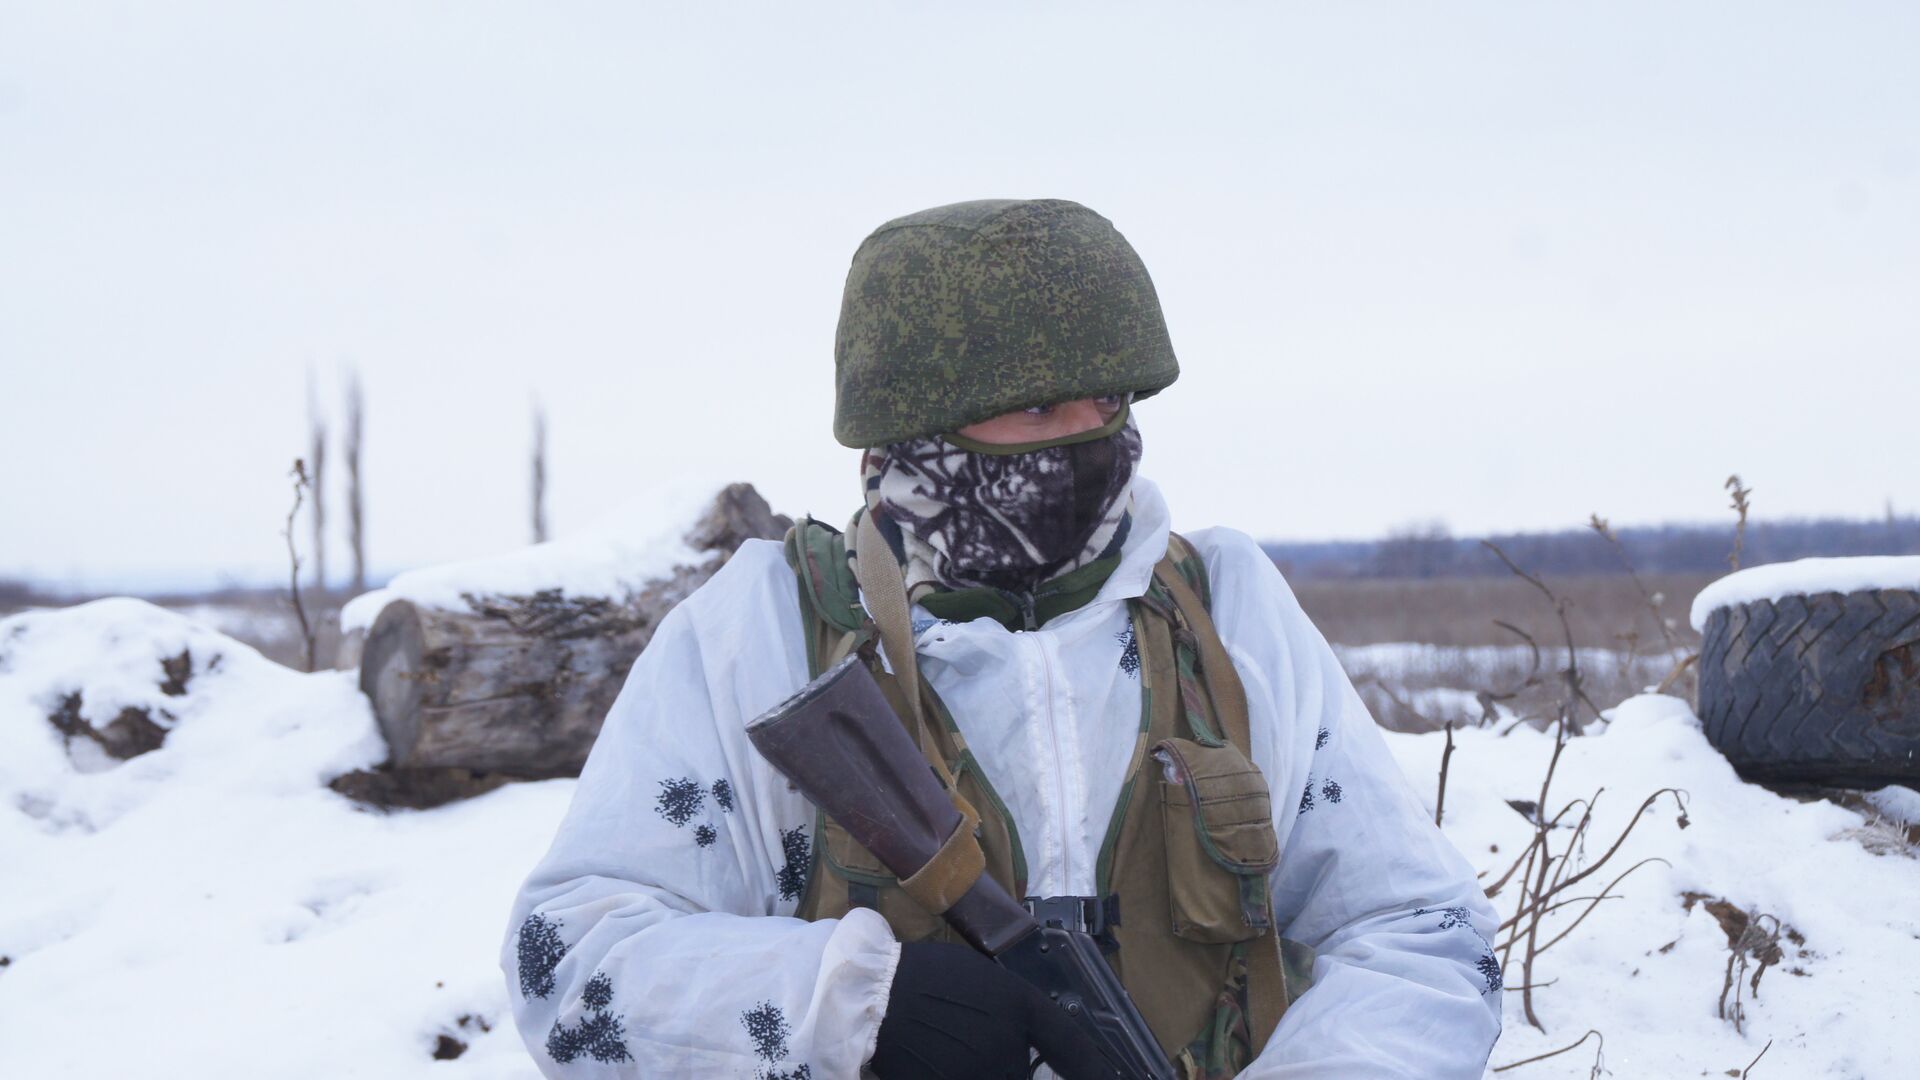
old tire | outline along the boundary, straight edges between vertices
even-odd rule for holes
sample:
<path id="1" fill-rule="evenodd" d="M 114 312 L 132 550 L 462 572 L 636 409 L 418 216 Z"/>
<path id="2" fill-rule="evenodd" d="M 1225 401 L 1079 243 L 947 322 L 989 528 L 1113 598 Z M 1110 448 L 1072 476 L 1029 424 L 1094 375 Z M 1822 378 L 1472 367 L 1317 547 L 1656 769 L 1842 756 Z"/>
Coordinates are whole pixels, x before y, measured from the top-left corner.
<path id="1" fill-rule="evenodd" d="M 1884 588 L 1843 594 L 1831 592 L 1738 604 L 1713 611 L 1703 628 L 1698 711 L 1708 737 L 1743 775 L 1756 780 L 1855 787 L 1920 784 L 1920 592 Z"/>

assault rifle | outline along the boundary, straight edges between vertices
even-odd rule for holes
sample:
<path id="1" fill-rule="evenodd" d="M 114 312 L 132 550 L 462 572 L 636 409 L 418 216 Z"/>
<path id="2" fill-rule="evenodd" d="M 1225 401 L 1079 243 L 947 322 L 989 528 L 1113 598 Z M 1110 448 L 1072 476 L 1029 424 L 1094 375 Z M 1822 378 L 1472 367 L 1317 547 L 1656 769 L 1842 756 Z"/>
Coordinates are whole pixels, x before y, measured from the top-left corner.
<path id="1" fill-rule="evenodd" d="M 969 822 L 956 807 L 858 655 L 848 657 L 748 726 L 748 736 L 763 756 L 922 899 L 932 891 L 946 921 L 970 944 L 1040 990 L 1081 1025 L 1104 1054 L 1104 1069 L 1085 1071 L 1091 1063 L 1069 1062 L 1072 1073 L 1121 1080 L 1174 1080 L 1174 1070 L 1091 934 L 1049 920 L 1045 925 L 989 875 L 981 872 Z M 971 847 L 970 859 L 953 851 Z"/>

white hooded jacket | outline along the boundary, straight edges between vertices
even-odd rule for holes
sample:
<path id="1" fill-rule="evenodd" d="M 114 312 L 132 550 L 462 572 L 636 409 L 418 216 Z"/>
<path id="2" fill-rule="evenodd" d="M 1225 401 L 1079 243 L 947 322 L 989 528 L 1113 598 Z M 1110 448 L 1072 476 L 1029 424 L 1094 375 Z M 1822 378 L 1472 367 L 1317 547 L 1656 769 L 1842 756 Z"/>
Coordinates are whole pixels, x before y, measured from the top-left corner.
<path id="1" fill-rule="evenodd" d="M 777 543 L 749 540 L 716 576 L 671 612 L 634 666 L 607 717 L 552 846 L 517 895 L 501 956 L 518 1029 L 547 1077 L 726 1077 L 823 1080 L 855 1077 L 872 1053 L 900 949 L 881 916 L 865 908 L 812 924 L 792 917 L 811 862 L 814 809 L 751 748 L 744 726 L 808 681 L 796 582 Z M 1316 949 L 1313 987 L 1287 1011 L 1247 1078 L 1479 1078 L 1500 1027 L 1500 973 L 1489 943 L 1497 922 L 1471 871 L 1412 793 L 1350 682 L 1270 560 L 1248 536 L 1225 528 L 1185 534 L 1207 564 L 1214 621 L 1247 690 L 1253 759 L 1270 781 L 1281 856 L 1272 878 L 1275 915 L 1286 936 Z M 1170 516 L 1155 485 L 1136 477 L 1133 526 L 1118 567 L 1091 601 L 1033 631 L 1011 632 L 990 618 L 950 624 L 913 609 L 919 662 L 1010 812 L 1025 851 L 1034 895 L 1091 895 L 1096 857 L 1127 768 L 1139 720 L 1138 662 L 1125 601 L 1143 594 L 1166 544 Z"/>

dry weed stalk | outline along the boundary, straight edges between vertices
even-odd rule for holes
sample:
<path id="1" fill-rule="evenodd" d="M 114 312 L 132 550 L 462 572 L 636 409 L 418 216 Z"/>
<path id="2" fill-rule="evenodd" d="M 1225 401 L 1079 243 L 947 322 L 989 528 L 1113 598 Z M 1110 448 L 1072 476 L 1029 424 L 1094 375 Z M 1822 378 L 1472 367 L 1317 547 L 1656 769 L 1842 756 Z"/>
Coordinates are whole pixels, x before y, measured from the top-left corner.
<path id="1" fill-rule="evenodd" d="M 1423 728 L 1437 729 L 1440 725 L 1434 723 L 1431 718 L 1413 706 L 1410 702 L 1394 689 L 1393 685 L 1375 674 L 1367 673 L 1357 677 L 1355 686 L 1375 686 L 1396 706 L 1420 722 Z"/>
<path id="2" fill-rule="evenodd" d="M 364 526 L 364 508 L 361 458 L 362 450 L 364 401 L 357 371 L 349 374 L 346 398 L 344 443 L 343 452 L 347 478 L 347 505 L 349 553 L 352 561 L 352 590 L 356 595 L 366 590 L 366 564 Z"/>
<path id="3" fill-rule="evenodd" d="M 1524 804 L 1515 804 L 1535 827 L 1533 837 L 1509 869 L 1484 891 L 1492 899 L 1518 874 L 1520 890 L 1513 913 L 1498 929 L 1507 936 L 1498 946 L 1503 975 L 1511 965 L 1516 950 L 1520 951 L 1522 1001 L 1526 1018 L 1536 1029 L 1545 1030 L 1533 1007 L 1537 958 L 1571 934 L 1604 900 L 1619 897 L 1611 891 L 1626 877 L 1650 862 L 1666 862 L 1657 858 L 1643 859 L 1613 877 L 1596 895 L 1573 895 L 1571 890 L 1607 865 L 1654 803 L 1664 795 L 1671 795 L 1679 809 L 1678 825 L 1687 827 L 1685 791 L 1662 787 L 1646 797 L 1626 825 L 1597 859 L 1584 859 L 1601 789 L 1588 799 L 1572 799 L 1551 817 L 1547 815 L 1558 765 L 1569 740 L 1582 732 L 1578 711 L 1583 704 L 1598 718 L 1601 713 L 1581 688 L 1575 645 L 1566 616 L 1568 604 L 1540 579 L 1521 568 L 1495 545 L 1482 541 L 1513 571 L 1545 595 L 1560 621 L 1567 658 L 1563 693 L 1551 722 L 1555 740 L 1537 798 L 1528 812 Z M 1585 904 L 1569 924 L 1543 941 L 1543 921 L 1555 911 Z M 1564 844 L 1555 846 L 1554 834 L 1577 808 L 1580 812 Z"/>
<path id="4" fill-rule="evenodd" d="M 1434 821 L 1437 826 L 1442 825 L 1450 760 L 1455 748 L 1452 732 L 1458 721 L 1450 719 L 1444 724 L 1446 742 L 1440 764 Z M 1365 675 L 1356 681 L 1356 685 L 1371 685 L 1378 688 L 1393 704 L 1419 721 L 1424 729 L 1430 730 L 1436 726 L 1430 718 L 1415 708 L 1386 681 L 1374 675 Z M 1481 692 L 1483 710 L 1490 710 L 1487 701 L 1491 695 Z"/>
<path id="5" fill-rule="evenodd" d="M 1437 827 L 1443 823 L 1447 785 L 1450 773 L 1450 761 L 1456 747 L 1452 734 L 1459 721 L 1451 718 L 1441 726 L 1412 705 L 1385 680 L 1373 675 L 1365 675 L 1356 681 L 1356 686 L 1369 685 L 1376 687 L 1396 706 L 1419 721 L 1423 729 L 1444 728 L 1445 744 L 1439 769 L 1434 818 Z M 1474 693 L 1481 710 L 1478 726 L 1491 726 L 1501 718 L 1495 704 L 1513 699 L 1526 690 L 1538 685 L 1541 657 L 1539 646 L 1531 636 L 1517 626 L 1495 619 L 1493 623 L 1523 639 L 1530 648 L 1530 666 L 1528 674 L 1513 688 L 1503 691 L 1482 689 Z"/>
<path id="6" fill-rule="evenodd" d="M 1623 545 L 1607 520 L 1594 513 L 1590 517 L 1589 526 L 1607 542 L 1640 594 L 1661 633 L 1667 652 L 1671 654 L 1683 652 L 1661 608 L 1664 597 L 1649 590 L 1627 554 Z"/>
<path id="7" fill-rule="evenodd" d="M 1625 548 L 1607 520 L 1594 513 L 1590 517 L 1589 526 L 1608 543 L 1644 601 L 1664 641 L 1666 659 L 1673 666 L 1659 684 L 1658 692 L 1664 692 L 1698 659 L 1697 653 L 1689 652 L 1676 637 L 1661 608 L 1665 596 L 1648 589 L 1626 552 Z M 1631 647 L 1637 652 L 1638 641 L 1637 635 L 1629 634 Z M 1633 661 L 1630 655 L 1629 670 Z"/>
<path id="8" fill-rule="evenodd" d="M 1746 912 L 1746 923 L 1738 937 L 1732 942 L 1718 1007 L 1718 1016 L 1732 1023 L 1737 1033 L 1744 1034 L 1745 1012 L 1742 989 L 1743 985 L 1757 998 L 1759 985 L 1765 970 L 1782 960 L 1784 955 L 1779 943 L 1782 932 L 1780 920 L 1775 916 L 1753 909 Z M 1755 965 L 1751 979 L 1745 979 L 1749 964 Z M 1771 923 L 1771 929 L 1763 927 L 1763 919 Z M 1730 993 L 1734 996 L 1730 1005 L 1728 999 Z"/>
<path id="9" fill-rule="evenodd" d="M 1450 761 L 1455 748 L 1453 737 L 1454 721 L 1449 719 L 1445 728 L 1445 744 L 1439 768 L 1438 786 L 1434 821 L 1436 826 L 1440 826 L 1443 820 L 1444 808 Z"/>
<path id="10" fill-rule="evenodd" d="M 1750 505 L 1747 497 L 1752 494 L 1752 489 L 1743 486 L 1738 475 L 1732 474 L 1723 486 L 1731 495 L 1730 507 L 1737 512 L 1737 519 L 1733 547 L 1728 559 L 1731 571 L 1739 571 L 1744 541 L 1744 532 L 1747 524 Z"/>
<path id="11" fill-rule="evenodd" d="M 1560 711 L 1561 721 L 1572 724 L 1574 734 L 1583 734 L 1584 726 L 1578 717 L 1578 706 L 1584 704 L 1595 719 L 1599 719 L 1601 710 L 1592 701 L 1583 688 L 1578 666 L 1578 658 L 1567 614 L 1570 602 L 1556 594 L 1542 579 L 1520 567 L 1497 545 L 1487 540 L 1481 540 L 1482 545 L 1489 549 L 1516 575 L 1542 593 L 1551 605 L 1562 629 L 1567 665 L 1563 672 L 1567 693 Z"/>
<path id="12" fill-rule="evenodd" d="M 1591 1038 L 1598 1040 L 1593 1064 L 1589 1076 L 1589 1080 L 1595 1080 L 1603 1074 L 1611 1075 L 1604 1067 L 1604 1036 L 1596 1029 L 1589 1029 L 1579 1040 L 1567 1046 L 1532 1057 L 1493 1068 L 1492 1072 L 1503 1072 L 1551 1058 L 1574 1050 Z"/>
<path id="13" fill-rule="evenodd" d="M 1529 1024 L 1545 1031 L 1533 1007 L 1534 969 L 1540 956 L 1570 935 L 1604 900 L 1620 897 L 1612 890 L 1631 874 L 1647 863 L 1667 861 L 1656 857 L 1640 860 L 1611 878 L 1595 895 L 1573 895 L 1573 888 L 1602 870 L 1615 856 L 1649 809 L 1663 796 L 1671 795 L 1679 811 L 1678 824 L 1686 828 L 1686 792 L 1665 786 L 1646 796 L 1627 824 L 1599 857 L 1588 861 L 1584 857 L 1602 787 L 1590 798 L 1569 800 L 1552 818 L 1545 815 L 1557 766 L 1571 736 L 1565 719 L 1555 724 L 1555 743 L 1530 820 L 1535 834 L 1509 869 L 1484 891 L 1493 899 L 1518 875 L 1520 891 L 1513 913 L 1498 928 L 1507 937 L 1498 945 L 1503 972 L 1512 964 L 1515 951 L 1520 951 L 1522 1005 Z M 1585 905 L 1568 924 L 1542 941 L 1544 920 L 1559 909 Z M 1572 828 L 1564 844 L 1554 844 L 1555 831 Z M 1564 820 L 1578 808 L 1580 817 L 1569 827 Z"/>
<path id="14" fill-rule="evenodd" d="M 533 434 L 531 454 L 531 503 L 533 544 L 544 543 L 548 538 L 546 510 L 547 466 L 546 451 L 546 420 L 544 410 L 536 399 L 533 406 Z"/>
<path id="15" fill-rule="evenodd" d="M 286 542 L 290 563 L 290 590 L 291 602 L 299 623 L 302 639 L 305 645 L 305 670 L 310 673 L 315 669 L 316 655 L 316 638 L 304 609 L 301 595 L 299 575 L 300 561 L 294 537 L 294 524 L 309 483 L 304 461 L 296 457 L 290 474 L 293 478 L 294 501 L 289 511 L 283 533 Z"/>
<path id="16" fill-rule="evenodd" d="M 313 583 L 324 599 L 327 591 L 325 482 L 324 474 L 328 436 L 327 422 L 317 399 L 311 367 L 308 370 L 308 389 L 310 486 L 312 496 L 311 531 L 314 566 Z"/>
<path id="17" fill-rule="evenodd" d="M 1530 649 L 1529 672 L 1521 682 L 1508 691 L 1502 692 L 1483 690 L 1476 692 L 1476 698 L 1482 709 L 1481 724 L 1488 726 L 1495 724 L 1499 719 L 1496 703 L 1515 699 L 1523 692 L 1540 684 L 1541 652 L 1537 641 L 1522 628 L 1495 618 L 1494 625 L 1509 632 L 1522 639 Z M 1509 734 L 1522 720 L 1517 721 L 1501 734 Z"/>
<path id="18" fill-rule="evenodd" d="M 1699 655 L 1696 651 L 1685 656 L 1663 680 L 1655 688 L 1654 692 L 1658 694 L 1664 694 L 1699 661 Z"/>

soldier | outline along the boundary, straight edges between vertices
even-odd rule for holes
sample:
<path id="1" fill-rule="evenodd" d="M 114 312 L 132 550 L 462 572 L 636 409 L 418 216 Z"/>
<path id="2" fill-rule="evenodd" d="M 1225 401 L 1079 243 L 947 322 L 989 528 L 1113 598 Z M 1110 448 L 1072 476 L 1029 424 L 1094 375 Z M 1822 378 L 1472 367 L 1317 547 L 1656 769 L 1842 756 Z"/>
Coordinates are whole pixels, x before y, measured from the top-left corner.
<path id="1" fill-rule="evenodd" d="M 1364 705 L 1270 560 L 1248 536 L 1222 527 L 1176 535 L 1159 489 L 1136 472 L 1142 444 L 1133 409 L 1174 381 L 1178 368 L 1150 279 L 1133 249 L 1105 219 L 1072 201 L 969 201 L 885 223 L 854 254 L 836 340 L 836 438 L 862 454 L 862 506 L 845 533 L 804 519 L 781 545 L 753 540 L 664 620 L 610 710 L 554 844 L 517 895 L 501 957 L 518 1026 L 547 1076 L 968 1077 L 1025 1076 L 1034 1049 L 1062 1076 L 1084 1075 L 1085 1043 L 1054 1005 L 955 938 L 834 822 L 817 813 L 749 745 L 744 726 L 855 648 L 889 681 L 931 763 L 977 808 L 988 872 L 1015 894 L 1069 912 L 1112 948 L 1114 968 L 1183 1076 L 1478 1078 L 1500 1028 L 1500 967 L 1488 943 L 1497 922 L 1469 867 L 1436 829 L 1398 771 Z"/>

